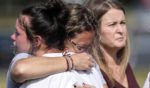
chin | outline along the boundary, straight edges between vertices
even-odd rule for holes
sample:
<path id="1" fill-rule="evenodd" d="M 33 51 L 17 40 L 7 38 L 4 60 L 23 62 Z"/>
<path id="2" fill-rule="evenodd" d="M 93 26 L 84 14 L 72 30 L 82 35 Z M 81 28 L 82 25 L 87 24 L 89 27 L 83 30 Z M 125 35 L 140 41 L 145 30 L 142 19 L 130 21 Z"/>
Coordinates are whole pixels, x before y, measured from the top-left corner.
<path id="1" fill-rule="evenodd" d="M 118 48 L 120 49 L 124 47 L 125 47 L 125 43 L 124 45 L 119 45 Z"/>
<path id="2" fill-rule="evenodd" d="M 126 46 L 126 42 L 121 42 L 117 44 L 116 45 L 116 46 L 121 47 L 125 47 Z"/>
<path id="3" fill-rule="evenodd" d="M 119 48 L 120 49 L 126 46 L 126 43 L 119 43 L 121 44 L 116 44 L 116 48 Z"/>

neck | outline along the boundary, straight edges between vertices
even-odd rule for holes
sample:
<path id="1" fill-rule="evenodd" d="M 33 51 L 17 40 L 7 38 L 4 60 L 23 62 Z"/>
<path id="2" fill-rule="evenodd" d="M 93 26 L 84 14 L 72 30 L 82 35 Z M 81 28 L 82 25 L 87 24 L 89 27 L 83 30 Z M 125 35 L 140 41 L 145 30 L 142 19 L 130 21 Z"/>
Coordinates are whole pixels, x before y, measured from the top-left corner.
<path id="1" fill-rule="evenodd" d="M 100 47 L 102 48 L 102 52 L 104 56 L 105 62 L 106 60 L 107 65 L 118 64 L 116 63 L 117 59 L 117 52 L 119 51 L 114 48 L 107 47 L 105 46 Z"/>
<path id="2" fill-rule="evenodd" d="M 35 52 L 36 57 L 37 56 L 42 56 L 43 54 L 50 53 L 56 53 L 63 52 L 61 50 L 54 48 L 47 49 L 45 48 L 41 49 L 43 48 L 40 49 Z"/>

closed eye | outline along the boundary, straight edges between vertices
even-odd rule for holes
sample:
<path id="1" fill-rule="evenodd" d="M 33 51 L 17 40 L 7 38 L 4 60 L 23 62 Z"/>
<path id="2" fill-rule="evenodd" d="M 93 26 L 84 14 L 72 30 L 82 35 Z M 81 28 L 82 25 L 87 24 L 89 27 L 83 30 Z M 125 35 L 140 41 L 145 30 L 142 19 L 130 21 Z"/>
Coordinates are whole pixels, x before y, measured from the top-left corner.
<path id="1" fill-rule="evenodd" d="M 114 22 L 108 25 L 109 26 L 113 26 L 117 24 L 117 22 Z"/>
<path id="2" fill-rule="evenodd" d="M 15 34 L 17 36 L 20 34 L 16 31 Z"/>
<path id="3" fill-rule="evenodd" d="M 120 24 L 127 24 L 125 23 L 127 22 L 124 21 L 120 22 Z"/>
<path id="4" fill-rule="evenodd" d="M 82 49 L 87 50 L 88 49 L 90 45 L 85 45 L 83 46 L 78 46 L 79 51 L 80 50 L 84 50 Z"/>

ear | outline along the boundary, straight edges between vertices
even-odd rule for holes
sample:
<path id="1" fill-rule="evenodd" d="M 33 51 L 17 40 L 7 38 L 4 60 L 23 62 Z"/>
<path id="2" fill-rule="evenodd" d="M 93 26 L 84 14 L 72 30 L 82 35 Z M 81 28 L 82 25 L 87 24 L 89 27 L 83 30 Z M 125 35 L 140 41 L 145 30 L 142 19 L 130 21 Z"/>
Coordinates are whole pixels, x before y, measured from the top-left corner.
<path id="1" fill-rule="evenodd" d="M 34 36 L 35 40 L 34 38 L 35 41 L 34 42 L 36 47 L 39 47 L 42 43 L 42 37 L 38 35 Z"/>

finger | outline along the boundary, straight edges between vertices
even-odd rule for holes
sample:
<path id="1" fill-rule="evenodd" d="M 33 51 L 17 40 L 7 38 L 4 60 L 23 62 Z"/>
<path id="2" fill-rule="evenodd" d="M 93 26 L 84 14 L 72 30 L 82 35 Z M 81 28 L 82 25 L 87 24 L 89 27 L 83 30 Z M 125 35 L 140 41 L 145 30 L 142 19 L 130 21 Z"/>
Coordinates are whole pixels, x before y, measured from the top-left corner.
<path id="1" fill-rule="evenodd" d="M 92 67 L 96 64 L 93 63 L 95 63 L 93 59 L 92 59 L 90 63 L 90 67 Z"/>
<path id="2" fill-rule="evenodd" d="M 90 61 L 93 63 L 94 61 L 91 55 L 90 54 L 88 58 L 89 60 Z"/>
<path id="3" fill-rule="evenodd" d="M 92 63 L 90 64 L 89 65 L 90 68 L 94 67 L 94 63 Z"/>
<path id="4" fill-rule="evenodd" d="M 87 71 L 91 70 L 92 67 L 94 67 L 94 63 L 89 63 L 87 66 L 86 72 Z"/>
<path id="5" fill-rule="evenodd" d="M 93 60 L 89 61 L 89 64 L 88 65 L 90 68 L 94 66 L 94 61 Z"/>
<path id="6" fill-rule="evenodd" d="M 94 64 L 95 61 L 92 57 L 92 61 Z"/>

